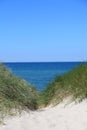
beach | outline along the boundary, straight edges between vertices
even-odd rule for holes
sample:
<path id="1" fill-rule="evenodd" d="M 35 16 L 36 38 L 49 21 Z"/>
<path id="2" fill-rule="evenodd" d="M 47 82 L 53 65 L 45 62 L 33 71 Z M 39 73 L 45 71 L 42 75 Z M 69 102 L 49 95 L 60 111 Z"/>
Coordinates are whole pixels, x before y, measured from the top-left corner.
<path id="1" fill-rule="evenodd" d="M 5 124 L 0 126 L 0 130 L 87 130 L 87 100 L 82 101 L 84 102 L 79 103 L 73 102 L 71 103 L 65 100 L 64 102 L 60 103 L 60 104 L 53 107 L 54 106 L 50 106 L 46 108 L 40 109 L 36 111 L 22 112 L 23 113 L 19 116 L 12 117 L 7 119 L 7 117 L 4 121 Z"/>

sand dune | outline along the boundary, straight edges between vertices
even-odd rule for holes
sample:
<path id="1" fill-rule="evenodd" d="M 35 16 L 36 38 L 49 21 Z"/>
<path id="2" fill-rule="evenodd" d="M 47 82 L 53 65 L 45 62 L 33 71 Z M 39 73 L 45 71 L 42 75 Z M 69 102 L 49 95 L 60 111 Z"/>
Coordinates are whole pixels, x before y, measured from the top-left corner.
<path id="1" fill-rule="evenodd" d="M 87 130 L 87 100 L 84 100 L 83 102 L 76 104 L 74 102 L 67 105 L 65 101 L 62 103 L 54 107 L 48 107 L 44 109 L 39 110 L 34 112 L 30 111 L 31 112 L 23 112 L 21 116 L 19 118 L 18 116 L 7 120 L 6 118 L 5 122 L 5 125 L 1 126 L 0 125 L 0 130 Z"/>

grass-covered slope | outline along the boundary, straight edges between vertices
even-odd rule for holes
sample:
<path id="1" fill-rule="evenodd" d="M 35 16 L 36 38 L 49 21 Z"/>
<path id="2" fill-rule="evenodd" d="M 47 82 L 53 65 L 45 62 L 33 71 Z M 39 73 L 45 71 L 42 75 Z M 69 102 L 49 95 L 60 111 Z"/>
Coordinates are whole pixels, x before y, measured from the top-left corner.
<path id="1" fill-rule="evenodd" d="M 5 112 L 5 111 L 17 108 L 21 108 L 20 107 L 23 109 L 28 108 L 32 110 L 36 109 L 37 107 L 37 102 L 38 94 L 36 90 L 32 86 L 27 83 L 25 82 L 27 81 L 21 80 L 22 79 L 15 77 L 11 72 L 10 74 L 9 70 L 0 63 L 0 113 Z"/>
<path id="2" fill-rule="evenodd" d="M 71 71 L 66 74 L 65 74 L 62 76 L 55 77 L 57 78 L 53 81 L 55 82 L 50 83 L 48 87 L 42 92 L 41 97 L 42 97 L 41 100 L 42 98 L 41 102 L 42 102 L 46 105 L 50 103 L 58 103 L 60 102 L 65 98 L 69 96 L 73 97 L 73 99 L 76 99 L 81 100 L 85 98 L 87 98 L 87 63 L 84 63 L 80 65 Z"/>
<path id="3" fill-rule="evenodd" d="M 10 73 L 8 69 L 1 64 L 0 65 L 0 113 L 3 113 L 7 111 L 12 109 L 16 109 L 21 107 L 22 109 L 27 108 L 31 109 L 32 110 L 37 109 L 37 107 L 41 106 L 51 104 L 49 103 L 53 103 L 55 104 L 60 102 L 65 98 L 70 96 L 74 99 L 83 100 L 81 99 L 87 98 L 87 63 L 84 63 L 67 73 L 61 76 L 56 77 L 56 79 L 48 85 L 48 86 L 44 91 L 40 93 L 40 97 L 39 95 L 35 89 L 25 81 L 20 79 L 20 78 L 15 77 L 12 73 Z"/>

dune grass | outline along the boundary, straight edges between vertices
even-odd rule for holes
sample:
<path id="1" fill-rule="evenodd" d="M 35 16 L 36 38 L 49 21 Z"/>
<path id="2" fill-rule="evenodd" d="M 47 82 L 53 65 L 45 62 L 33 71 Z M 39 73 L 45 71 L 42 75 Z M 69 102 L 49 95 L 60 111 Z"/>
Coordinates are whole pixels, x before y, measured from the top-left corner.
<path id="1" fill-rule="evenodd" d="M 12 115 L 17 112 L 21 112 L 19 111 L 24 110 L 27 108 L 27 109 L 36 110 L 37 108 L 46 106 L 50 104 L 54 104 L 54 105 L 59 103 L 65 99 L 65 98 L 70 96 L 73 100 L 77 100 L 80 101 L 86 98 L 87 98 L 87 63 L 83 63 L 75 68 L 69 72 L 61 76 L 56 77 L 54 81 L 49 84 L 46 89 L 39 93 L 38 93 L 36 89 L 26 82 L 26 81 L 14 76 L 4 65 L 0 63 L 0 119 L 2 119 L 7 115 Z"/>
<path id="2" fill-rule="evenodd" d="M 80 101 L 86 98 L 87 98 L 87 63 L 84 63 L 80 64 L 80 65 L 69 72 L 61 76 L 56 77 L 54 81 L 49 84 L 48 86 L 41 94 L 40 102 L 45 105 L 47 105 L 51 103 L 57 104 L 58 103 L 59 103 L 65 98 L 69 96 L 73 97 L 72 98 L 72 100 L 76 100 Z"/>
<path id="3" fill-rule="evenodd" d="M 24 80 L 21 79 L 14 76 L 4 65 L 0 63 L 0 116 L 3 117 L 7 115 L 8 114 L 12 114 L 12 110 L 18 110 L 22 109 L 23 110 L 27 108 L 33 110 L 37 109 L 38 105 L 38 93 L 34 87 L 33 87 Z"/>

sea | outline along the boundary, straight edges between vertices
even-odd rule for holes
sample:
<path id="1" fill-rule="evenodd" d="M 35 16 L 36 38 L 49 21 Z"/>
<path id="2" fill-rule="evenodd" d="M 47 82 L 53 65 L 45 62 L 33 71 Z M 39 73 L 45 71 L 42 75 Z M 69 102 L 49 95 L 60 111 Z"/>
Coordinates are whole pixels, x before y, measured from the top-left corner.
<path id="1" fill-rule="evenodd" d="M 35 87 L 36 87 L 37 90 L 40 91 L 44 90 L 49 84 L 51 82 L 55 79 L 56 76 L 63 75 L 63 74 L 68 72 L 80 64 L 82 63 L 80 62 L 12 62 L 14 63 L 9 62 L 8 63 L 4 63 L 6 67 L 7 66 L 9 68 L 12 73 L 18 77 L 19 77 L 26 80 L 28 82 Z"/>

